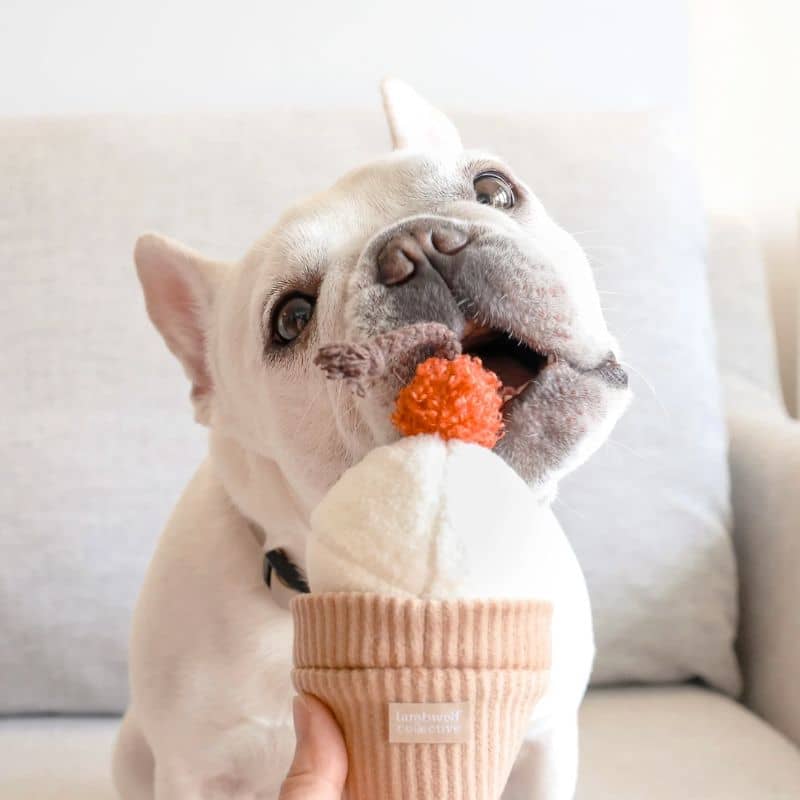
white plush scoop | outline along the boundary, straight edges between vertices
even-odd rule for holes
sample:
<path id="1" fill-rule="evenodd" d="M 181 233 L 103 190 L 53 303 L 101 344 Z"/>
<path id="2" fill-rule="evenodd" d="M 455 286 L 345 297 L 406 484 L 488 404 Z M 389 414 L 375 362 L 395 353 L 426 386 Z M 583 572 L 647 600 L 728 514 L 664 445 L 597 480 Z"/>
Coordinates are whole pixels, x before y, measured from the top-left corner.
<path id="1" fill-rule="evenodd" d="M 550 509 L 498 455 L 483 447 L 454 440 L 446 441 L 435 435 L 417 435 L 374 450 L 335 483 L 312 514 L 307 551 L 307 574 L 312 592 L 371 592 L 432 599 L 537 599 L 552 602 L 552 666 L 548 691 L 537 707 L 533 726 L 554 715 L 574 715 L 588 681 L 594 650 L 590 603 L 583 575 L 570 544 Z"/>
<path id="2" fill-rule="evenodd" d="M 434 435 L 418 435 L 375 449 L 340 478 L 311 515 L 312 532 L 307 550 L 307 573 L 312 591 L 366 591 L 432 598 L 503 597 L 550 597 L 555 577 L 563 574 L 562 566 L 574 567 L 574 555 L 548 509 L 502 459 L 484 447 L 455 440 L 445 441 Z"/>

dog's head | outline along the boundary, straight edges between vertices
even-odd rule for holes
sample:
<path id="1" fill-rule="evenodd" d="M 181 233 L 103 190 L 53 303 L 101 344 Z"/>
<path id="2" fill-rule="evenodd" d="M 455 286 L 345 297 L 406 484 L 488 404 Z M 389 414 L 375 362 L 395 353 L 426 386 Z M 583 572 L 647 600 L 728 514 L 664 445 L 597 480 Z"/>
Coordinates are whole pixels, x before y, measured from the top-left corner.
<path id="1" fill-rule="evenodd" d="M 332 187 L 290 209 L 237 265 L 218 264 L 161 237 L 146 235 L 137 242 L 136 262 L 151 318 L 187 370 L 197 419 L 212 428 L 212 448 L 237 500 L 252 506 L 241 484 L 259 485 L 253 474 L 270 473 L 269 484 L 295 500 L 301 518 L 340 474 L 369 450 L 398 436 L 389 421 L 394 386 L 384 386 L 362 399 L 326 378 L 312 361 L 320 345 L 357 340 L 419 321 L 443 322 L 502 379 L 508 399 L 504 407 L 507 431 L 497 448 L 529 483 L 551 485 L 599 446 L 627 403 L 627 379 L 617 361 L 618 347 L 605 324 L 589 264 L 579 245 L 553 221 L 513 168 L 492 155 L 463 149 L 453 124 L 401 82 L 384 83 L 384 99 L 395 149 L 391 154 L 347 174 Z"/>

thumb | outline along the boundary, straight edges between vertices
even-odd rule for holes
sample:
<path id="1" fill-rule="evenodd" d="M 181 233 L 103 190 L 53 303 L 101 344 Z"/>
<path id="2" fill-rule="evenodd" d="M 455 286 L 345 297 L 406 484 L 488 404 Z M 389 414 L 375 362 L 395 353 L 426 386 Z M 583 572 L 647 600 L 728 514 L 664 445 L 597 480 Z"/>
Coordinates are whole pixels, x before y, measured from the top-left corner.
<path id="1" fill-rule="evenodd" d="M 294 697 L 293 711 L 296 740 L 295 755 L 287 776 L 282 785 L 278 800 L 341 800 L 347 772 L 347 752 L 341 731 L 334 717 L 325 705 L 314 696 L 305 694 Z"/>

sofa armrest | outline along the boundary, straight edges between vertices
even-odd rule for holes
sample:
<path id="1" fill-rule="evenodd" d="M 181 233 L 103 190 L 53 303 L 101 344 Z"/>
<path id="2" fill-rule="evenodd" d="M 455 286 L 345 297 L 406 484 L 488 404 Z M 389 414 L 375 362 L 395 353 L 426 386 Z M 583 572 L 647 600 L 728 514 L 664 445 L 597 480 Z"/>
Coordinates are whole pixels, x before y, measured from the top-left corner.
<path id="1" fill-rule="evenodd" d="M 760 406 L 743 403 L 728 413 L 735 541 L 741 584 L 741 621 L 738 645 L 744 674 L 746 704 L 796 743 L 800 745 L 800 692 L 797 687 L 800 676 L 800 423 L 766 402 Z"/>

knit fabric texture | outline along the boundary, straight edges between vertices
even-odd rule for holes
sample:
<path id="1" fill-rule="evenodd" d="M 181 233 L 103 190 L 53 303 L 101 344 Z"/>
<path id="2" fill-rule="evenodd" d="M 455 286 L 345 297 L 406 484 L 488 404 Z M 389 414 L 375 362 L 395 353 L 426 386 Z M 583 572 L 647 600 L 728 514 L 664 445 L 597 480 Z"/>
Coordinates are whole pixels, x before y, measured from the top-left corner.
<path id="1" fill-rule="evenodd" d="M 293 683 L 298 691 L 314 694 L 330 707 L 343 731 L 350 761 L 345 797 L 354 800 L 499 800 L 536 704 L 546 690 L 550 665 L 552 607 L 549 603 L 532 600 L 429 600 L 364 593 L 332 593 L 296 596 L 291 603 L 295 626 Z M 459 742 L 426 741 L 390 742 L 390 707 L 392 703 L 456 704 L 468 710 L 463 736 Z"/>

